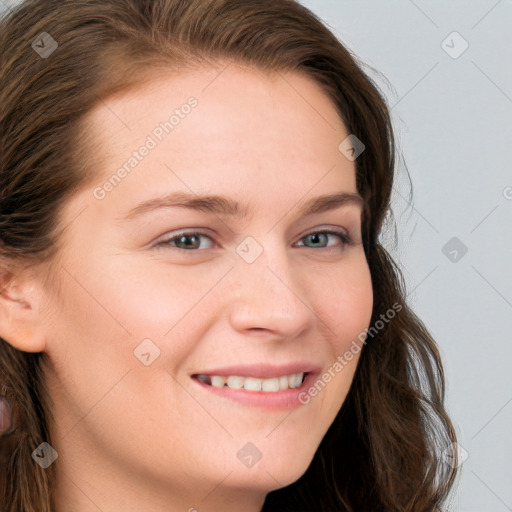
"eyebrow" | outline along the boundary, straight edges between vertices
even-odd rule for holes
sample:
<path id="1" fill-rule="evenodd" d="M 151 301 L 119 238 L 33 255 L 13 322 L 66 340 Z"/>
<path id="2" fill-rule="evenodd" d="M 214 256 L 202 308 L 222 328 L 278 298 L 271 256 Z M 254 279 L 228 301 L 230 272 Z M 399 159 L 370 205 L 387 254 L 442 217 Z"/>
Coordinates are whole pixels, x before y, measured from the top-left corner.
<path id="1" fill-rule="evenodd" d="M 243 205 L 235 200 L 227 197 L 216 195 L 199 195 L 180 191 L 145 201 L 130 210 L 123 220 L 131 220 L 143 214 L 164 208 L 184 208 L 219 215 L 229 216 L 238 219 L 244 219 L 249 216 L 250 210 L 247 205 Z M 315 197 L 305 202 L 299 203 L 300 211 L 304 216 L 317 214 L 336 209 L 349 204 L 358 206 L 362 209 L 364 205 L 364 199 L 357 193 L 342 192 Z"/>

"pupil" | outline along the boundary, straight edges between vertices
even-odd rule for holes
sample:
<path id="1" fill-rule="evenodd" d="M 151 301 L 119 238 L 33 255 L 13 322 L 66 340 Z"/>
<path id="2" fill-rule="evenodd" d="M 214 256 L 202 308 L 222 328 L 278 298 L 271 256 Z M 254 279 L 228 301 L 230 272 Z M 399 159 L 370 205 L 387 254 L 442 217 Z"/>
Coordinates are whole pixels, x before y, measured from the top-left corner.
<path id="1" fill-rule="evenodd" d="M 180 238 L 180 242 L 184 244 L 186 246 L 194 246 L 194 248 L 196 244 L 193 242 L 197 242 L 197 237 L 194 235 L 184 235 Z M 190 244 L 188 244 L 187 245 L 186 240 L 193 240 L 191 239 L 195 240 Z"/>
<path id="2" fill-rule="evenodd" d="M 313 242 L 313 244 L 315 244 L 319 243 L 319 237 L 324 235 L 318 234 L 312 234 L 310 236 Z"/>

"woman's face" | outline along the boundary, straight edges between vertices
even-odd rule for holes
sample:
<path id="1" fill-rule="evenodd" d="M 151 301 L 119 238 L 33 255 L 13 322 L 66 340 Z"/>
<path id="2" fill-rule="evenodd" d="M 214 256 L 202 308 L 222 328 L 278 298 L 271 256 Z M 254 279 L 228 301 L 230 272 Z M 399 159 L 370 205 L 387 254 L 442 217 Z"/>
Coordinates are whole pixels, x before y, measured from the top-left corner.
<path id="1" fill-rule="evenodd" d="M 223 71 L 206 69 L 179 77 L 159 77 L 146 86 L 103 102 L 88 115 L 89 134 L 96 138 L 101 163 L 94 183 L 75 194 L 66 205 L 60 221 L 66 228 L 44 290 L 44 314 L 40 320 L 50 364 L 47 369 L 49 389 L 55 403 L 54 447 L 58 453 L 60 503 L 90 501 L 104 511 L 110 502 L 123 504 L 123 510 L 198 510 L 239 509 L 241 499 L 258 510 L 266 493 L 294 482 L 304 473 L 349 391 L 358 359 L 357 355 L 336 372 L 332 367 L 370 323 L 373 301 L 371 278 L 361 240 L 361 205 L 355 200 L 322 202 L 323 207 L 306 211 L 313 199 L 332 194 L 357 194 L 354 162 L 338 149 L 348 134 L 333 105 L 316 83 L 295 73 L 270 75 L 230 65 Z M 229 375 L 253 379 L 229 379 L 230 386 L 264 386 L 265 391 L 219 387 Z M 288 379 L 284 376 L 308 371 L 305 384 Z M 306 391 L 316 384 L 319 391 L 312 396 Z M 196 375 L 219 376 L 202 382 Z M 354 245 L 345 243 L 344 234 L 354 240 Z M 217 200 L 199 200 L 203 196 L 217 196 Z M 342 235 L 321 233 L 326 230 L 339 231 Z M 276 392 L 292 384 L 300 387 Z"/>

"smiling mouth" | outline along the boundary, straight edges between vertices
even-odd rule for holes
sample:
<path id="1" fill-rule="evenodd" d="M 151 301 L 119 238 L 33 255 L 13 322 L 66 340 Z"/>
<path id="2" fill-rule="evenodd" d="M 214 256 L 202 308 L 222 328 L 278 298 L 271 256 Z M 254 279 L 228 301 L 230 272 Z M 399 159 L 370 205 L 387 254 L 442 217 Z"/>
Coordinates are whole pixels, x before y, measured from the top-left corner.
<path id="1" fill-rule="evenodd" d="M 246 377 L 237 375 L 224 376 L 218 375 L 194 374 L 192 378 L 199 380 L 208 385 L 213 387 L 240 390 L 267 392 L 275 392 L 284 391 L 297 388 L 301 386 L 309 372 L 301 372 L 277 377 L 267 378 Z"/>

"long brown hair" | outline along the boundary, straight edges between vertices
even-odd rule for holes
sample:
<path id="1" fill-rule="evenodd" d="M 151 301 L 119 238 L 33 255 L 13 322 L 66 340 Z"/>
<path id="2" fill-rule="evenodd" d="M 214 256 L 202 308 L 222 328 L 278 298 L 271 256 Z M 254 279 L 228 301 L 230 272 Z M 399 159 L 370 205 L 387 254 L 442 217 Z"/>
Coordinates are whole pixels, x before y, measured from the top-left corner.
<path id="1" fill-rule="evenodd" d="M 440 510 L 453 484 L 457 469 L 443 461 L 442 452 L 456 441 L 454 429 L 444 408 L 444 372 L 436 344 L 423 323 L 407 305 L 402 273 L 378 239 L 388 211 L 395 169 L 395 145 L 388 107 L 377 86 L 362 70 L 356 59 L 314 14 L 293 0 L 100 0 L 26 0 L 0 20 L 1 83 L 0 112 L 0 273 L 8 269 L 10 262 L 48 261 L 55 252 L 60 228 L 59 210 L 68 198 L 94 175 L 93 148 L 83 128 L 84 115 L 108 96 L 150 80 L 157 68 L 177 72 L 185 67 L 236 62 L 266 71 L 295 71 L 313 78 L 332 99 L 348 131 L 364 142 L 365 150 L 356 160 L 357 189 L 366 201 L 362 219 L 363 243 L 372 278 L 374 298 L 373 326 L 393 304 L 401 305 L 401 311 L 380 330 L 367 336 L 350 392 L 304 475 L 292 485 L 269 493 L 262 511 L 386 511 L 414 512 Z M 0 383 L 7 391 L 17 426 L 15 433 L 1 439 L 0 503 L 4 512 L 51 512 L 54 471 L 35 465 L 30 453 L 43 441 L 52 442 L 48 426 L 52 408 L 40 367 L 45 354 L 21 352 L 0 338 Z M 45 58 L 31 45 L 45 31 L 59 45 Z"/>

